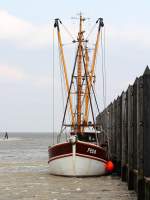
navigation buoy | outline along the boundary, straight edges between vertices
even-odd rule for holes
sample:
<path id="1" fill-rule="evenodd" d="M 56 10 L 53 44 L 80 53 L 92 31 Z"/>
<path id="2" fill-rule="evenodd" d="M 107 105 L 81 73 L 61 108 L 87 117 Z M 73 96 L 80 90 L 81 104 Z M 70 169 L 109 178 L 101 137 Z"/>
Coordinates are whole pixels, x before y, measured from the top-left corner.
<path id="1" fill-rule="evenodd" d="M 106 169 L 108 172 L 112 172 L 114 168 L 114 165 L 112 161 L 108 161 L 106 164 Z"/>

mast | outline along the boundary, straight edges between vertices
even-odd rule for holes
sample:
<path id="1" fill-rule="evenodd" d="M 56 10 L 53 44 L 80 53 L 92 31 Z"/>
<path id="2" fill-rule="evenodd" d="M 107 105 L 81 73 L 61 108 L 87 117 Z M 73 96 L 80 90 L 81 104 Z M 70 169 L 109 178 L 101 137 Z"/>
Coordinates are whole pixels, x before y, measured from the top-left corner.
<path id="1" fill-rule="evenodd" d="M 82 89 L 82 49 L 83 35 L 82 26 L 83 18 L 81 14 L 80 15 L 80 24 L 78 36 L 78 40 L 79 46 L 78 44 L 79 49 L 78 54 L 78 59 L 77 74 L 77 132 L 80 133 L 81 133 L 81 105 Z"/>

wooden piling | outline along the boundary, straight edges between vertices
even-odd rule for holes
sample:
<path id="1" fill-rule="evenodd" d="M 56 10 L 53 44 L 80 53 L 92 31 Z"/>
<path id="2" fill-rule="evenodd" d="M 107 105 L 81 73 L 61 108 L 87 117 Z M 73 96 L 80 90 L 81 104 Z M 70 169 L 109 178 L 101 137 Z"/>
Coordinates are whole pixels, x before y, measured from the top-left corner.
<path id="1" fill-rule="evenodd" d="M 145 192 L 144 190 L 145 196 L 145 200 L 150 200 L 150 176 L 149 178 L 145 177 Z"/>
<path id="2" fill-rule="evenodd" d="M 121 96 L 117 98 L 116 105 L 116 163 L 117 173 L 120 177 L 121 173 L 121 148 L 122 144 L 121 135 L 121 124 L 122 118 L 121 113 L 122 109 L 121 100 L 122 97 Z"/>
<path id="3" fill-rule="evenodd" d="M 112 136 L 113 130 L 113 105 L 111 102 L 110 107 L 109 113 L 110 123 L 110 135 L 109 146 L 110 152 L 109 152 L 112 160 L 113 155 L 112 157 L 113 148 L 113 144 L 112 139 L 113 141 L 113 134 Z"/>
<path id="4" fill-rule="evenodd" d="M 134 184 L 133 180 L 134 178 L 133 169 L 133 157 L 134 159 L 133 150 L 133 86 L 129 86 L 127 93 L 128 99 L 128 189 L 131 190 L 133 189 L 133 182 Z"/>
<path id="5" fill-rule="evenodd" d="M 134 189 L 137 193 L 137 177 L 138 173 L 137 166 L 137 158 L 138 160 L 137 155 L 137 83 L 138 79 L 137 77 L 133 85 L 133 170 L 134 176 L 133 181 Z"/>
<path id="6" fill-rule="evenodd" d="M 122 94 L 122 136 L 121 134 L 122 138 L 122 147 L 121 152 L 122 156 L 120 157 L 122 157 L 121 164 L 121 175 L 122 181 L 127 181 L 127 159 L 128 151 L 127 136 L 127 99 L 126 94 L 124 91 Z"/>
<path id="7" fill-rule="evenodd" d="M 116 119 L 115 121 L 116 115 L 116 99 L 113 103 L 112 108 L 112 159 L 116 164 Z"/>
<path id="8" fill-rule="evenodd" d="M 144 194 L 144 159 L 143 155 L 144 141 L 144 137 L 143 120 L 143 77 L 140 77 L 137 82 L 137 150 L 138 158 L 137 163 L 138 175 L 137 179 L 138 189 L 138 200 L 143 200 Z"/>

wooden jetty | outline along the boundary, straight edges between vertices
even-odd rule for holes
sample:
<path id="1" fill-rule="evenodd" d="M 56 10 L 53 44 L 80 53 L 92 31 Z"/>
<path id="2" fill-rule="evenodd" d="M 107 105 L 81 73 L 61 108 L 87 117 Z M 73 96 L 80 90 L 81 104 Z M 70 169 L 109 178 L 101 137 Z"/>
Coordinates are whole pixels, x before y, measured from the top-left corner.
<path id="1" fill-rule="evenodd" d="M 102 112 L 98 115 L 96 121 L 98 130 L 101 129 L 102 133 L 99 137 L 100 141 L 105 142 L 107 136 L 110 153 L 110 157 L 116 165 L 116 173 L 121 177 L 122 181 L 126 181 L 128 185 L 128 190 L 135 190 L 137 194 L 138 200 L 150 200 L 150 70 L 148 66 L 147 66 L 143 75 L 137 78 L 132 86 L 130 84 L 126 92 L 122 92 L 122 94 L 116 99 Z M 101 128 L 97 125 L 102 124 Z"/>

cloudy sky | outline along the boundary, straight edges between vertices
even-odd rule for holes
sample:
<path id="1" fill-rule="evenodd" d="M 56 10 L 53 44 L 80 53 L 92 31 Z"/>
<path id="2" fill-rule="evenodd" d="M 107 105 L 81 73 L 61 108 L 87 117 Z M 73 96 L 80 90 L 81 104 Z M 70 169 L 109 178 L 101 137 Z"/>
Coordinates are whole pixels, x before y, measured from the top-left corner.
<path id="1" fill-rule="evenodd" d="M 150 7 L 150 1 L 146 0 L 131 0 L 122 1 L 116 0 L 60 0 L 21 0 L 0 0 L 0 114 L 0 132 L 5 131 L 52 131 L 52 57 L 53 39 L 52 35 L 53 23 L 53 19 L 57 17 L 61 18 L 65 25 L 72 26 L 71 18 L 81 11 L 86 16 L 93 22 L 99 17 L 104 17 L 106 36 L 106 57 L 107 79 L 107 104 L 118 96 L 122 90 L 126 90 L 129 83 L 133 83 L 135 77 L 142 74 L 146 66 L 150 64 L 150 15 L 149 11 Z M 55 130 L 59 130 L 60 121 L 62 116 L 62 110 L 58 109 L 60 102 L 60 93 L 57 92 L 57 86 L 55 86 Z M 101 105 L 101 100 L 99 97 L 98 101 Z M 55 73 L 57 74 L 57 68 Z"/>

